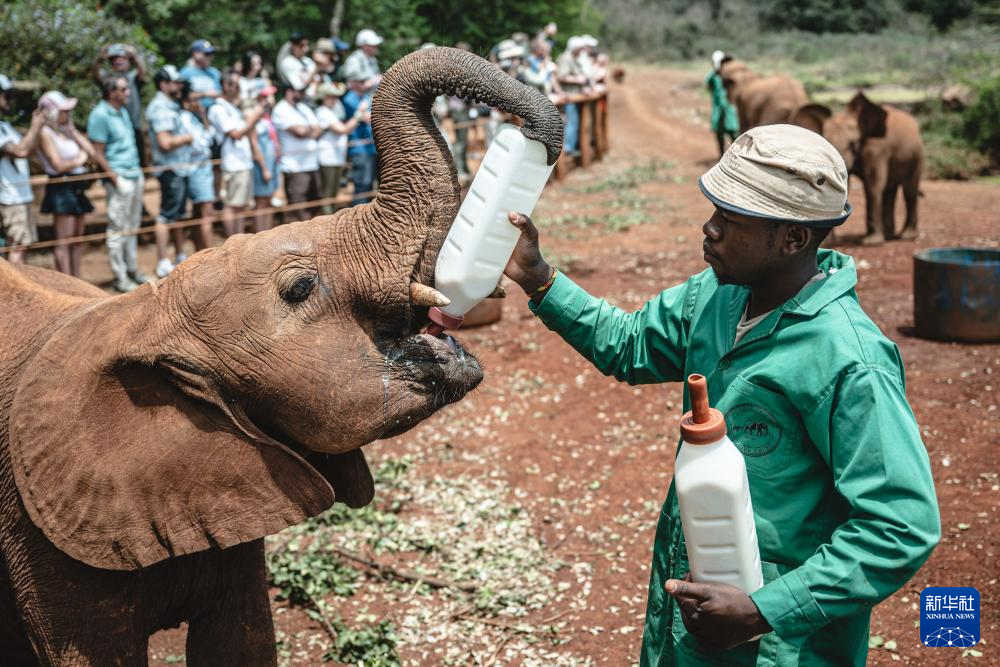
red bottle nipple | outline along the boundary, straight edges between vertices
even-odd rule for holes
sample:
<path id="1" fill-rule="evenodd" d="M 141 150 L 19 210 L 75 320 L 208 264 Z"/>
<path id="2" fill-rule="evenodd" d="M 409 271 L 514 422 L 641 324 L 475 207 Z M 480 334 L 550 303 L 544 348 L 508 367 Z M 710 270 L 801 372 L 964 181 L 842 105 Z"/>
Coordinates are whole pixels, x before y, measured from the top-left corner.
<path id="1" fill-rule="evenodd" d="M 721 412 L 710 407 L 707 389 L 707 382 L 704 376 L 697 374 L 693 374 L 688 377 L 688 386 L 692 410 L 684 414 L 681 420 L 680 427 L 682 438 L 686 444 L 709 444 L 722 439 L 727 433 L 725 421 Z"/>

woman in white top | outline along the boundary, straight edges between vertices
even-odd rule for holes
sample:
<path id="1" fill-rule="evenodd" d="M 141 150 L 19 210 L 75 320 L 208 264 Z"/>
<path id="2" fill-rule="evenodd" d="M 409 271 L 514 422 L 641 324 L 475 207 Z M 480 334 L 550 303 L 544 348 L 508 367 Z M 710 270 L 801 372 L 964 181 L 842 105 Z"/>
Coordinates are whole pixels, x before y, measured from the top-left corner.
<path id="1" fill-rule="evenodd" d="M 348 139 L 348 134 L 354 130 L 367 107 L 367 102 L 362 102 L 354 116 L 348 120 L 340 98 L 346 91 L 346 85 L 339 83 L 324 83 L 317 88 L 317 98 L 322 102 L 316 109 L 316 116 L 323 132 L 318 139 L 318 155 L 321 177 L 320 197 L 325 200 L 337 197 L 342 173 L 346 163 Z M 323 214 L 332 214 L 336 209 L 334 202 L 326 202 L 322 208 Z"/>
<path id="2" fill-rule="evenodd" d="M 45 113 L 45 124 L 40 132 L 38 154 L 45 171 L 51 179 L 46 183 L 41 212 L 53 214 L 54 237 L 58 240 L 83 235 L 86 215 L 94 210 L 85 193 L 92 180 L 73 178 L 67 180 L 61 177 L 75 177 L 87 172 L 86 164 L 90 161 L 95 151 L 87 137 L 76 129 L 71 120 L 70 113 L 77 103 L 76 98 L 68 98 L 58 91 L 49 91 L 39 99 L 39 108 Z M 83 246 L 79 244 L 55 246 L 53 250 L 56 267 L 59 271 L 80 277 L 80 268 Z"/>

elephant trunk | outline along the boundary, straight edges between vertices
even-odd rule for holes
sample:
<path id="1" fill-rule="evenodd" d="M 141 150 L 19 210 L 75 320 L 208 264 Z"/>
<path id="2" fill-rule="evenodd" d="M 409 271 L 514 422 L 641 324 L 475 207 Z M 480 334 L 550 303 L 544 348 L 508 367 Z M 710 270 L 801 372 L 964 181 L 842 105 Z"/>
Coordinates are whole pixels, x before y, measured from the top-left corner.
<path id="1" fill-rule="evenodd" d="M 414 52 L 401 59 L 387 71 L 373 100 L 372 125 L 380 163 L 380 188 L 374 200 L 358 218 L 359 224 L 366 226 L 368 238 L 374 239 L 407 274 L 399 287 L 407 290 L 406 279 L 432 285 L 435 260 L 459 208 L 460 190 L 456 170 L 446 143 L 431 115 L 431 106 L 436 97 L 442 94 L 461 97 L 515 114 L 524 120 L 522 131 L 526 137 L 540 141 L 546 146 L 549 164 L 553 164 L 560 154 L 563 136 L 563 123 L 558 110 L 542 93 L 519 82 L 480 57 L 459 49 L 436 47 Z"/>

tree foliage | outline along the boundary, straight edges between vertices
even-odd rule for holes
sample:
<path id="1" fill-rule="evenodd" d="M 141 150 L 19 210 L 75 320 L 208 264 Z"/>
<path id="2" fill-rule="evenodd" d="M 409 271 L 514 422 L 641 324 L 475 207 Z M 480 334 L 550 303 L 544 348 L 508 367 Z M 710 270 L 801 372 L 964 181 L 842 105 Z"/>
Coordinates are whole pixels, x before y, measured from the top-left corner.
<path id="1" fill-rule="evenodd" d="M 762 11 L 761 18 L 763 23 L 769 26 L 798 29 L 816 33 L 832 32 L 837 33 L 877 32 L 888 25 L 891 8 L 889 0 L 770 0 Z"/>
<path id="2" fill-rule="evenodd" d="M 996 163 L 1000 164 L 1000 109 L 1000 74 L 973 83 L 974 97 L 973 101 L 962 113 L 964 134 L 970 143 L 989 155 Z"/>
<path id="3" fill-rule="evenodd" d="M 479 52 L 484 54 L 492 45 L 516 31 L 534 33 L 550 20 L 558 21 L 564 35 L 574 31 L 597 30 L 598 24 L 586 0 L 495 0 L 479 3 L 454 0 L 346 0 L 340 38 L 352 44 L 358 29 L 372 28 L 385 37 L 380 59 L 384 67 L 427 41 L 447 45 L 466 40 Z M 301 0 L 294 3 L 262 2 L 257 0 L 107 0 L 102 6 L 106 12 L 123 21 L 141 26 L 155 42 L 166 61 L 181 65 L 187 59 L 190 42 L 194 39 L 207 39 L 216 44 L 224 61 L 232 61 L 248 48 L 260 50 L 269 60 L 294 30 L 314 38 L 328 35 L 334 3 L 329 0 Z"/>
<path id="4" fill-rule="evenodd" d="M 46 90 L 55 89 L 80 99 L 80 110 L 88 110 L 100 99 L 99 90 L 90 77 L 90 69 L 101 47 L 114 42 L 127 42 L 136 46 L 141 56 L 151 62 L 155 59 L 156 47 L 139 27 L 127 23 L 84 4 L 68 0 L 20 0 L 0 6 L 0 71 L 13 79 L 37 84 L 37 89 L 20 94 L 32 100 L 22 104 L 15 95 L 14 106 L 24 117 L 34 106 L 34 99 Z"/>
<path id="5" fill-rule="evenodd" d="M 906 0 L 904 7 L 909 11 L 926 15 L 938 30 L 945 31 L 956 21 L 970 16 L 975 4 L 972 0 Z"/>

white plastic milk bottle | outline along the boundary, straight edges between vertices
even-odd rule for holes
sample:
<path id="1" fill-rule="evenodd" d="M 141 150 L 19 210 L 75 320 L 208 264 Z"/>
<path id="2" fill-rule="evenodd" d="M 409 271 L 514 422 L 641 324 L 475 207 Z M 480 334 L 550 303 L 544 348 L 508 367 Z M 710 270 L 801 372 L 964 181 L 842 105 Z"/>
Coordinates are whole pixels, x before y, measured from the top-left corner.
<path id="1" fill-rule="evenodd" d="M 504 123 L 500 128 L 488 150 L 437 258 L 435 273 L 435 288 L 451 300 L 448 306 L 430 308 L 429 316 L 440 328 L 455 329 L 460 325 L 465 314 L 494 291 L 517 242 L 520 232 L 507 219 L 511 210 L 530 216 L 554 166 L 546 164 L 546 149 L 543 144 L 526 138 L 518 127 Z"/>
<path id="2" fill-rule="evenodd" d="M 723 583 L 735 586 L 749 594 L 764 586 L 747 474 L 743 456 L 728 438 L 725 421 L 721 412 L 709 406 L 706 378 L 694 374 L 687 377 L 692 410 L 683 416 L 680 427 L 683 443 L 675 462 L 675 484 L 692 579 L 700 583 Z"/>

